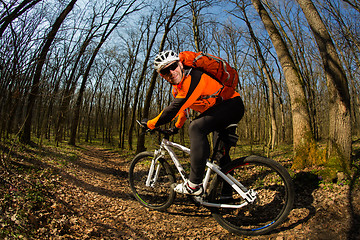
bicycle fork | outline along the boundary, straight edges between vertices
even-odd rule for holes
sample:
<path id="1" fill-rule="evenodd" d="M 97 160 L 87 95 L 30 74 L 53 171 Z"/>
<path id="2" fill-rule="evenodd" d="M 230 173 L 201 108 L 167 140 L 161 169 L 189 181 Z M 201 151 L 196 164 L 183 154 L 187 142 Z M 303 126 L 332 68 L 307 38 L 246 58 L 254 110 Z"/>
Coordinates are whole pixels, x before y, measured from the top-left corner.
<path id="1" fill-rule="evenodd" d="M 184 181 L 186 181 L 186 175 L 185 171 L 177 159 L 175 152 L 170 148 L 163 144 L 159 150 L 155 150 L 154 154 L 154 158 L 152 159 L 151 163 L 146 182 L 146 186 L 149 187 L 154 187 L 160 173 L 161 166 L 161 162 L 158 160 L 161 158 L 165 155 L 165 150 L 168 152 L 173 161 L 181 176 Z M 190 152 L 190 150 L 186 148 L 182 148 L 189 152 Z"/>
<path id="2" fill-rule="evenodd" d="M 249 190 L 232 176 L 229 174 L 224 174 L 220 169 L 220 167 L 210 162 L 207 162 L 206 166 L 208 167 L 205 177 L 203 185 L 205 190 L 206 188 L 210 178 L 211 170 L 215 172 L 221 177 L 228 183 L 232 186 L 232 187 L 242 198 L 246 200 L 245 202 L 239 205 L 223 204 L 206 202 L 200 197 L 195 197 L 196 200 L 201 204 L 205 206 L 213 207 L 234 208 L 241 208 L 255 201 L 257 197 L 257 192 L 252 189 Z"/>
<path id="3" fill-rule="evenodd" d="M 158 160 L 160 159 L 162 155 L 160 151 L 155 150 L 155 153 L 153 158 L 152 159 L 150 167 L 146 181 L 146 186 L 149 187 L 154 187 L 160 172 L 161 162 Z M 154 176 L 154 172 L 155 170 L 155 174 Z"/>

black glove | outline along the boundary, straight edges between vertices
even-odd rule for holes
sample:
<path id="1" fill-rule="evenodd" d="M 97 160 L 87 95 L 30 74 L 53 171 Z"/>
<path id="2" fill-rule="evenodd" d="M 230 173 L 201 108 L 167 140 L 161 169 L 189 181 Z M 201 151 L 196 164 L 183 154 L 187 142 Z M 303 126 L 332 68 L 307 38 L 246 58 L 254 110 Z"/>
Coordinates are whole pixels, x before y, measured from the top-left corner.
<path id="1" fill-rule="evenodd" d="M 173 135 L 178 133 L 179 132 L 179 128 L 175 127 L 171 128 L 166 130 L 168 134 Z"/>

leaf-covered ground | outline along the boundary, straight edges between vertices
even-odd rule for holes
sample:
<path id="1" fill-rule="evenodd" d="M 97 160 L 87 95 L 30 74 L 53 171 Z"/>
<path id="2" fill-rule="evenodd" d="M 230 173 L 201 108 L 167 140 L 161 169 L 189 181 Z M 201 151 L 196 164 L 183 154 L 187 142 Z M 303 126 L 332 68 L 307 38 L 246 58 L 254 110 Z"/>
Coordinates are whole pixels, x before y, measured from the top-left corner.
<path id="1" fill-rule="evenodd" d="M 127 178 L 131 157 L 122 155 L 113 150 L 89 146 L 82 146 L 75 149 L 41 147 L 13 149 L 11 154 L 2 154 L 2 163 L 0 175 L 0 238 L 7 239 L 360 239 L 360 189 L 355 180 L 359 178 L 359 170 L 355 171 L 354 179 L 345 180 L 340 176 L 335 183 L 325 183 L 309 170 L 293 174 L 296 187 L 296 198 L 294 208 L 286 222 L 274 232 L 264 236 L 249 237 L 230 234 L 217 223 L 206 208 L 194 206 L 186 197 L 178 195 L 175 203 L 165 212 L 149 210 L 141 206 L 132 196 Z M 2 147 L 2 152 L 8 152 L 7 147 Z"/>

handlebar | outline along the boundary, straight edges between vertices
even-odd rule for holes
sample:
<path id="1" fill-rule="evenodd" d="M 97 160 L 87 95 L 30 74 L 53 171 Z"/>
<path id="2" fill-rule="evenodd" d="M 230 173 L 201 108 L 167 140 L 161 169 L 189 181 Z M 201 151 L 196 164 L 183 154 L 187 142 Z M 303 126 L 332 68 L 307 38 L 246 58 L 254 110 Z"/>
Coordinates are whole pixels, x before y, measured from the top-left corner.
<path id="1" fill-rule="evenodd" d="M 155 132 L 160 132 L 158 133 L 163 134 L 165 139 L 169 139 L 169 137 L 176 134 L 178 132 L 174 132 L 170 129 L 162 129 L 158 127 L 153 129 L 146 128 L 148 127 L 143 125 L 145 124 L 142 123 L 138 120 L 135 121 L 139 124 L 141 128 L 146 129 L 146 132 L 150 133 Z"/>

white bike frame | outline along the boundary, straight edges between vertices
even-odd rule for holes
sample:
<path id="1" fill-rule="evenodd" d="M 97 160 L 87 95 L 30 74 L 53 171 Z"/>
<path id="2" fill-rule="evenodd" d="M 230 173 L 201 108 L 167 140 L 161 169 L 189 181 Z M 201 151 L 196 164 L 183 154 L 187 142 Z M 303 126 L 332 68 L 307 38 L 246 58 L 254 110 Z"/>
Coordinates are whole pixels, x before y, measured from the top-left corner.
<path id="1" fill-rule="evenodd" d="M 224 174 L 216 164 L 207 161 L 206 165 L 207 167 L 206 173 L 202 183 L 205 193 L 208 186 L 210 179 L 211 171 L 216 173 L 232 186 L 232 187 L 242 198 L 246 200 L 245 202 L 239 205 L 224 204 L 218 203 L 211 203 L 206 201 L 201 197 L 193 197 L 196 201 L 205 206 L 213 207 L 232 208 L 240 208 L 245 206 L 255 201 L 257 197 L 257 193 L 251 189 L 249 190 L 239 182 L 230 174 Z M 151 164 L 146 182 L 146 186 L 154 186 L 155 181 L 156 182 L 159 175 L 160 166 L 159 159 L 164 157 L 167 151 L 170 156 L 182 178 L 185 182 L 187 179 L 186 174 L 175 153 L 172 148 L 172 146 L 190 155 L 190 149 L 179 144 L 170 141 L 166 139 L 162 139 L 159 150 L 155 150 L 153 159 Z"/>

